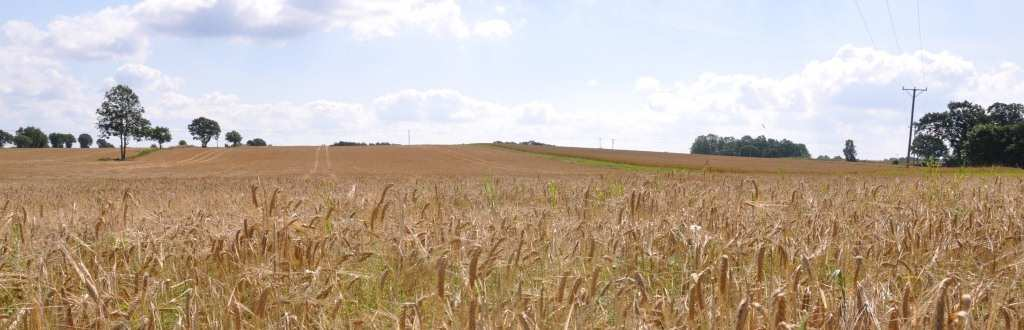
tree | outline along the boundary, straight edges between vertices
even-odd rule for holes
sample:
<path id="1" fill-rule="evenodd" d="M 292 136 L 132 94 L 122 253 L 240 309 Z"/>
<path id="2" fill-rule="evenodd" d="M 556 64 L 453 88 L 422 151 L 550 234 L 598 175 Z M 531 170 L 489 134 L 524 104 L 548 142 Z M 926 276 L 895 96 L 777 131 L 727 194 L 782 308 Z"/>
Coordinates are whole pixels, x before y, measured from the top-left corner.
<path id="1" fill-rule="evenodd" d="M 854 162 L 858 161 L 856 157 L 857 153 L 853 140 L 845 140 L 845 146 L 843 150 L 844 156 L 846 161 Z"/>
<path id="2" fill-rule="evenodd" d="M 965 154 L 968 162 L 972 165 L 993 165 L 999 163 L 1000 154 L 1004 151 L 1009 141 L 1006 141 L 1006 134 L 1000 125 L 980 125 L 971 130 L 969 137 L 965 145 Z"/>
<path id="3" fill-rule="evenodd" d="M 950 159 L 955 163 L 961 163 L 964 159 L 964 144 L 971 129 L 975 126 L 989 123 L 991 119 L 982 106 L 966 101 L 950 102 L 947 106 L 948 111 L 925 114 L 917 123 L 918 131 L 935 136 L 947 143 L 951 150 Z"/>
<path id="4" fill-rule="evenodd" d="M 795 143 L 787 139 L 778 140 L 771 138 L 767 138 L 763 135 L 756 138 L 745 136 L 739 139 L 731 137 L 720 137 L 713 134 L 708 134 L 697 137 L 691 146 L 690 151 L 693 154 L 702 154 L 736 156 L 759 157 L 772 157 L 772 158 L 783 157 L 810 158 L 810 154 L 804 144 Z"/>
<path id="5" fill-rule="evenodd" d="M 7 132 L 2 130 L 0 130 L 0 148 L 2 148 L 7 144 L 13 143 L 14 139 L 14 136 Z"/>
<path id="6" fill-rule="evenodd" d="M 102 139 L 98 139 L 96 142 L 98 148 L 114 148 L 115 146 L 111 144 L 107 141 L 106 140 L 101 138 Z"/>
<path id="7" fill-rule="evenodd" d="M 46 133 L 35 127 L 29 126 L 20 128 L 16 131 L 16 135 L 13 141 L 18 148 L 48 148 L 48 139 Z"/>
<path id="8" fill-rule="evenodd" d="M 232 146 L 238 146 L 240 145 L 243 138 L 240 133 L 234 130 L 231 131 L 225 134 L 225 137 L 227 141 L 232 143 Z"/>
<path id="9" fill-rule="evenodd" d="M 32 140 L 28 136 L 22 135 L 18 135 L 16 136 L 15 136 L 12 142 L 17 148 L 32 148 L 28 146 L 32 144 Z"/>
<path id="10" fill-rule="evenodd" d="M 187 142 L 184 140 L 179 140 L 178 145 L 179 146 L 188 146 Z"/>
<path id="11" fill-rule="evenodd" d="M 1024 123 L 1024 105 L 1020 104 L 1006 104 L 997 102 L 991 105 L 987 110 L 987 111 L 992 123 L 999 125 L 1011 125 L 1020 123 Z"/>
<path id="12" fill-rule="evenodd" d="M 63 148 L 64 144 L 64 134 L 58 133 L 50 133 L 49 136 L 50 145 L 54 148 Z"/>
<path id="13" fill-rule="evenodd" d="M 148 138 L 153 141 L 157 142 L 159 148 L 162 149 L 162 144 L 171 141 L 172 137 L 169 129 L 165 127 L 158 126 L 150 129 L 148 133 Z"/>
<path id="14" fill-rule="evenodd" d="M 126 148 L 130 138 L 140 141 L 146 137 L 150 123 L 143 116 L 145 109 L 141 104 L 137 95 L 128 87 L 124 85 L 117 85 L 106 92 L 104 101 L 96 112 L 99 117 L 97 125 L 103 138 L 114 136 L 120 138 L 120 160 L 126 160 Z"/>
<path id="15" fill-rule="evenodd" d="M 248 140 L 246 143 L 246 145 L 251 146 L 266 146 L 267 144 L 263 139 L 259 138 L 254 138 L 256 139 Z"/>
<path id="16" fill-rule="evenodd" d="M 969 134 L 965 146 L 965 156 L 968 163 L 972 165 L 1002 165 L 1024 167 L 1024 123 L 1010 125 L 1004 125 L 988 124 L 976 126 Z"/>
<path id="17" fill-rule="evenodd" d="M 188 124 L 188 129 L 193 138 L 201 142 L 201 147 L 206 148 L 209 141 L 214 138 L 219 138 L 221 130 L 218 123 L 216 121 L 203 117 L 195 118 L 189 126 Z"/>
<path id="18" fill-rule="evenodd" d="M 69 149 L 74 147 L 73 146 L 73 145 L 76 141 L 76 137 L 72 134 L 68 134 L 64 133 L 66 134 L 62 134 L 62 142 L 64 143 L 64 147 Z"/>
<path id="19" fill-rule="evenodd" d="M 914 139 L 911 146 L 911 153 L 925 159 L 938 160 L 948 157 L 948 148 L 939 137 L 929 134 L 918 134 Z"/>
<path id="20" fill-rule="evenodd" d="M 89 148 L 93 143 L 93 137 L 88 134 L 84 134 L 79 135 L 78 140 L 79 146 L 84 149 Z"/>

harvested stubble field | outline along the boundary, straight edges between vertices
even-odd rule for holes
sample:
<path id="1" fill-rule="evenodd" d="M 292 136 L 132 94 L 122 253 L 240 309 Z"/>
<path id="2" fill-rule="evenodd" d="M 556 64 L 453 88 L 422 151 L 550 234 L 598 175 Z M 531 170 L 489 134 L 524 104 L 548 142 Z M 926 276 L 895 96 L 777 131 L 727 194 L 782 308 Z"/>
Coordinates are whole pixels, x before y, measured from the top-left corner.
<path id="1" fill-rule="evenodd" d="M 128 162 L 94 161 L 103 151 L 46 150 L 29 153 L 0 149 L 0 325 L 9 328 L 442 328 L 740 328 L 1024 328 L 1024 247 L 1024 181 L 1012 176 L 753 174 L 706 172 L 631 172 L 585 167 L 526 153 L 483 146 L 446 147 L 187 149 L 165 150 Z"/>
<path id="2" fill-rule="evenodd" d="M 805 174 L 863 174 L 878 173 L 900 169 L 900 167 L 876 162 L 823 161 L 806 159 L 737 157 L 729 156 L 702 155 L 644 151 L 601 149 L 572 147 L 517 145 L 512 144 L 497 144 L 498 147 L 559 157 L 568 157 L 589 160 L 605 161 L 622 164 L 673 169 L 681 169 L 737 173 L 782 173 Z"/>

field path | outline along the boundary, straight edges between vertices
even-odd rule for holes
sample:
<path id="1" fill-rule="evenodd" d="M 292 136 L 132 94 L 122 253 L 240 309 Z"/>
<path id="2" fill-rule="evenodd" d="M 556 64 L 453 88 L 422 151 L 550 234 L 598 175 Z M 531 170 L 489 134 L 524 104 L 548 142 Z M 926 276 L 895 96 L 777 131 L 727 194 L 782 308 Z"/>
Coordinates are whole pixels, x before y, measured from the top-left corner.
<path id="1" fill-rule="evenodd" d="M 314 157 L 313 164 L 311 168 L 304 176 L 304 178 L 307 178 L 313 175 L 319 170 L 320 164 L 320 156 L 321 150 L 324 146 L 317 146 L 314 150 Z"/>
<path id="2" fill-rule="evenodd" d="M 332 166 L 330 154 L 330 147 L 326 145 L 323 145 L 325 160 L 326 169 L 328 174 L 332 179 L 336 179 L 337 177 L 332 168 Z"/>
<path id="3" fill-rule="evenodd" d="M 208 154 L 212 152 L 212 151 L 205 149 L 203 149 L 190 157 L 170 164 L 168 165 L 173 166 L 177 166 L 191 163 L 198 159 L 205 157 Z"/>

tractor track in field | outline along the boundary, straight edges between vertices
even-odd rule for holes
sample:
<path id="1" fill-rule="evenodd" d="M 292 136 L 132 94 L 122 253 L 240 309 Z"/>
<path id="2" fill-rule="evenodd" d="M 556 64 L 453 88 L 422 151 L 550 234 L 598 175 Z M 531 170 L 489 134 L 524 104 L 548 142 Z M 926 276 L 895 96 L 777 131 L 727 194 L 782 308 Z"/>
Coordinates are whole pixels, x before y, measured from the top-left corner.
<path id="1" fill-rule="evenodd" d="M 321 150 L 324 146 L 319 146 L 314 149 L 314 157 L 313 164 L 309 171 L 302 178 L 308 178 L 316 174 L 319 169 L 320 165 L 320 156 Z"/>
<path id="2" fill-rule="evenodd" d="M 513 170 L 513 169 L 498 162 L 488 161 L 484 159 L 472 156 L 466 153 L 460 152 L 458 150 L 454 150 L 453 151 L 454 147 L 448 146 L 439 146 L 439 150 L 447 154 L 456 159 L 466 161 L 483 165 L 484 167 L 488 167 L 503 170 Z"/>
<path id="3" fill-rule="evenodd" d="M 336 175 L 333 170 L 330 155 L 330 147 L 326 145 L 323 145 L 325 163 L 328 175 L 333 179 L 336 179 Z"/>

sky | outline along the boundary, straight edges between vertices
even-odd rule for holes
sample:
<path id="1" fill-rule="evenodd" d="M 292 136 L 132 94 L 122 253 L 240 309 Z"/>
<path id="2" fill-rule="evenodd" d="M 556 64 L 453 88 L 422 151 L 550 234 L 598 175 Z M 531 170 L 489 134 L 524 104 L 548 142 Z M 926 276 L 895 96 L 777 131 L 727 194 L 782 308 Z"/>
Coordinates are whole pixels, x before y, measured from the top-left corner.
<path id="1" fill-rule="evenodd" d="M 0 3 L 0 129 L 10 132 L 30 124 L 49 132 L 97 134 L 95 111 L 110 87 L 124 83 L 137 91 L 152 123 L 170 128 L 175 140 L 193 141 L 185 128 L 193 118 L 204 116 L 218 121 L 224 131 L 238 130 L 246 139 L 260 137 L 275 145 L 321 145 L 340 140 L 424 144 L 448 144 L 532 140 L 567 146 L 617 148 L 687 153 L 696 135 L 765 136 L 805 143 L 813 155 L 841 155 L 845 139 L 855 140 L 861 158 L 880 159 L 905 155 L 911 99 L 900 87 L 928 87 L 918 99 L 916 118 L 927 112 L 943 111 L 950 100 L 969 100 L 986 106 L 994 102 L 1024 102 L 1024 43 L 1020 43 L 1022 1 L 891 0 L 793 1 L 411 0 L 173 0 L 113 1 L 13 0 Z"/>

